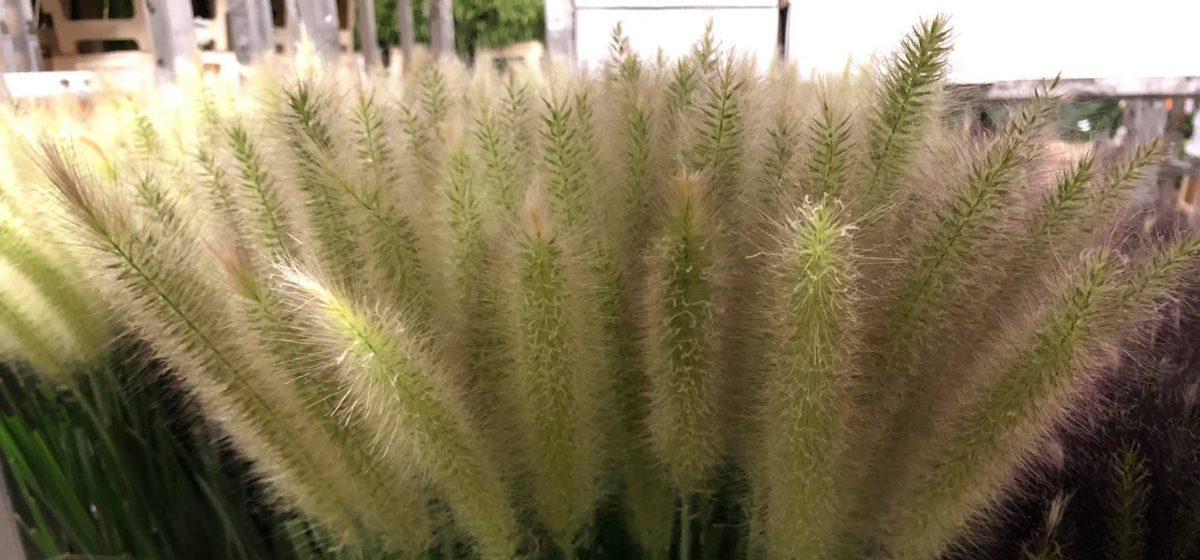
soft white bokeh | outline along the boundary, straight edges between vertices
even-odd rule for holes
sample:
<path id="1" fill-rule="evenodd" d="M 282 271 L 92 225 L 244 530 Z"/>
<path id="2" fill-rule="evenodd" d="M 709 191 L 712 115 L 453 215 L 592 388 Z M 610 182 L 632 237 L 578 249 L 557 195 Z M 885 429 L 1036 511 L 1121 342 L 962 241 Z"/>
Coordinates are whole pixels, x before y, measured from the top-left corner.
<path id="1" fill-rule="evenodd" d="M 950 16 L 955 37 L 950 80 L 963 83 L 1050 78 L 1061 72 L 1064 78 L 1098 78 L 1112 80 L 1171 77 L 1200 76 L 1200 55 L 1193 40 L 1200 31 L 1200 0 L 1140 0 L 1136 2 L 1110 2 L 1090 0 L 1009 0 L 1002 2 L 971 0 L 922 0 L 815 2 L 793 0 L 787 13 L 788 25 L 787 56 L 805 72 L 841 72 L 847 65 L 868 62 L 872 55 L 888 54 L 914 23 L 942 12 Z M 653 57 L 660 49 L 671 58 L 685 53 L 702 33 L 707 19 L 713 19 L 715 36 L 725 45 L 767 61 L 775 55 L 780 13 L 777 0 L 575 0 L 576 58 L 583 66 L 594 68 L 607 57 L 611 28 L 620 21 L 635 51 Z"/>

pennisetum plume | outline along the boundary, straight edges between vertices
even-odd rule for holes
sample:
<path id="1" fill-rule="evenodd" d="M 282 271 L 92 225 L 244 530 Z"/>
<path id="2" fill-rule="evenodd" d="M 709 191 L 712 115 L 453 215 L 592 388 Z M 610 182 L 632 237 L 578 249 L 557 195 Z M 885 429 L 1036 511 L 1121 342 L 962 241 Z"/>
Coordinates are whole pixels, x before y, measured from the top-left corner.
<path id="1" fill-rule="evenodd" d="M 715 245 L 719 234 L 708 204 L 707 184 L 700 178 L 685 172 L 674 178 L 666 194 L 665 217 L 649 257 L 644 297 L 646 373 L 649 379 L 650 408 L 648 423 L 651 447 L 680 500 L 680 558 L 686 557 L 691 543 L 690 531 L 698 492 L 708 490 L 724 450 L 720 427 L 720 389 L 722 378 L 718 331 L 722 287 L 722 256 Z"/>
<path id="2" fill-rule="evenodd" d="M 822 558 L 835 553 L 840 521 L 846 512 L 845 494 L 840 488 L 848 443 L 852 383 L 854 379 L 855 323 L 854 263 L 849 226 L 843 223 L 832 201 L 827 200 L 801 208 L 782 228 L 779 253 L 773 256 L 769 293 L 773 294 L 770 306 L 770 358 L 759 411 L 760 441 L 755 459 L 762 479 L 759 491 L 767 549 L 771 558 Z"/>
<path id="3" fill-rule="evenodd" d="M 571 260 L 578 257 L 567 233 L 561 233 L 535 188 L 528 193 L 522 218 L 523 226 L 512 257 L 514 321 L 513 341 L 516 359 L 513 383 L 519 404 L 518 416 L 525 437 L 523 444 L 528 457 L 534 513 L 566 555 L 573 556 L 576 542 L 589 521 L 600 497 L 600 453 L 599 396 L 604 384 L 593 353 L 599 345 L 599 333 L 586 300 L 573 297 L 582 292 L 581 279 Z"/>

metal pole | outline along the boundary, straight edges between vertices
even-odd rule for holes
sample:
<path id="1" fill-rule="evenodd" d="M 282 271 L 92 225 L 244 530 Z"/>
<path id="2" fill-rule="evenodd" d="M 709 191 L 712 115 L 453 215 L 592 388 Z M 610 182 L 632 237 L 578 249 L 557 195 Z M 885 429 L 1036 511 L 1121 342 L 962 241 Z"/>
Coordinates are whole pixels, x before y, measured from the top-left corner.
<path id="1" fill-rule="evenodd" d="M 551 61 L 560 61 L 575 62 L 575 8 L 573 0 L 545 0 L 544 8 L 545 12 L 545 37 L 547 48 L 547 53 Z"/>
<path id="2" fill-rule="evenodd" d="M 398 0 L 397 5 L 397 14 L 399 33 L 400 47 L 402 55 L 403 64 L 402 68 L 406 71 L 410 70 L 413 60 L 413 53 L 415 37 L 413 9 L 412 0 Z"/>
<path id="3" fill-rule="evenodd" d="M 357 0 L 358 22 L 358 32 L 361 45 L 361 49 L 365 64 L 367 68 L 372 68 L 382 64 L 382 58 L 378 42 L 374 0 Z"/>
<path id="4" fill-rule="evenodd" d="M 27 72 L 40 70 L 40 50 L 37 37 L 36 21 L 33 16 L 29 0 L 0 0 L 0 71 L 11 72 Z"/>
<path id="5" fill-rule="evenodd" d="M 245 64 L 255 63 L 274 49 L 273 26 L 268 0 L 229 0 L 228 11 L 229 15 L 231 43 L 239 61 Z"/>
<path id="6" fill-rule="evenodd" d="M 197 64 L 198 57 L 191 2 L 187 0 L 143 0 L 139 8 L 145 9 L 150 30 L 157 73 L 160 78 L 171 80 L 175 77 L 176 68 L 181 64 Z"/>
<path id="7" fill-rule="evenodd" d="M 428 0 L 429 12 L 429 25 L 431 36 L 431 49 L 435 57 L 440 58 L 455 55 L 455 43 L 452 0 Z"/>
<path id="8" fill-rule="evenodd" d="M 314 44 L 318 54 L 326 58 L 333 58 L 339 54 L 338 29 L 339 25 L 337 7 L 335 0 L 298 0 L 294 3 L 298 11 L 299 27 L 302 31 Z"/>

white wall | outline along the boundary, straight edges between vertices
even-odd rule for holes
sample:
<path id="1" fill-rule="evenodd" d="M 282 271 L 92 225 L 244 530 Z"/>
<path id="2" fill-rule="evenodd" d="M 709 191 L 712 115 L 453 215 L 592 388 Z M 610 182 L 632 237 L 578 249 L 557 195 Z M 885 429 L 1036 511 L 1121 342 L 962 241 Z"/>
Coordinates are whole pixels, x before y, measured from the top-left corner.
<path id="1" fill-rule="evenodd" d="M 915 21 L 941 12 L 950 15 L 955 37 L 950 80 L 967 83 L 1052 77 L 1061 71 L 1064 78 L 1103 78 L 1107 79 L 1200 76 L 1200 0 L 1148 0 L 1126 1 L 1085 0 L 966 0 L 824 1 L 792 0 L 789 16 L 789 57 L 805 71 L 838 72 L 851 60 L 863 63 L 874 53 L 887 54 Z"/>
<path id="2" fill-rule="evenodd" d="M 660 49 L 670 58 L 686 54 L 703 33 L 707 20 L 712 19 L 716 38 L 726 47 L 735 46 L 738 51 L 755 56 L 760 61 L 771 61 L 775 56 L 779 13 L 778 0 L 576 0 L 575 24 L 576 28 L 576 59 L 584 68 L 595 68 L 608 58 L 612 28 L 620 21 L 635 51 L 647 57 L 655 57 Z"/>

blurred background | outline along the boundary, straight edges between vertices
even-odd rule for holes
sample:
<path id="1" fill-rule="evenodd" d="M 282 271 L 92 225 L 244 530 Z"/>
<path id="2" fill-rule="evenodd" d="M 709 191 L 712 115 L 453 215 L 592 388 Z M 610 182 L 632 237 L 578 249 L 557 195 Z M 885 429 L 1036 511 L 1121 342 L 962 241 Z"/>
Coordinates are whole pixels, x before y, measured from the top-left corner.
<path id="1" fill-rule="evenodd" d="M 806 74 L 836 73 L 871 61 L 899 39 L 915 21 L 941 12 L 950 15 L 955 32 L 950 79 L 978 110 L 973 126 L 991 126 L 1005 105 L 1029 97 L 1039 81 L 1062 76 L 1064 93 L 1074 100 L 1064 112 L 1060 128 L 1066 142 L 1123 142 L 1126 137 L 1139 141 L 1165 133 L 1174 156 L 1163 184 L 1179 195 L 1182 211 L 1192 214 L 1200 141 L 1192 139 L 1200 82 L 1200 58 L 1193 43 L 1200 20 L 1200 3 L 1183 0 L 1151 0 L 1101 5 L 1083 0 L 986 2 L 926 0 L 856 3 L 793 2 L 784 0 L 258 0 L 3 0 L 0 4 L 0 67 L 5 71 L 0 97 L 29 98 L 92 92 L 99 88 L 134 90 L 173 79 L 180 63 L 236 81 L 249 64 L 273 53 L 290 54 L 303 36 L 323 53 L 339 53 L 342 63 L 398 73 L 416 57 L 456 54 L 471 62 L 505 67 L 540 64 L 544 60 L 595 70 L 608 54 L 612 29 L 620 23 L 634 50 L 648 58 L 677 56 L 687 51 L 709 22 L 723 47 L 736 49 L 765 65 L 781 59 Z"/>

